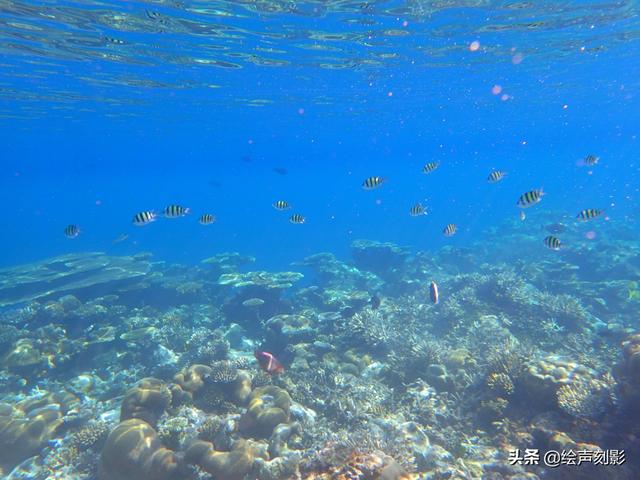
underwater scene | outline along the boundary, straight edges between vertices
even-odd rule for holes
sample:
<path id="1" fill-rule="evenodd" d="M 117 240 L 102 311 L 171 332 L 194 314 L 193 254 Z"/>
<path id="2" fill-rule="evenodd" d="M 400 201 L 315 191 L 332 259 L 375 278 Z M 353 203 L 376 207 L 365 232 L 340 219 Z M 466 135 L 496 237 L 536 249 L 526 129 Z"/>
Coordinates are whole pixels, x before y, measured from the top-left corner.
<path id="1" fill-rule="evenodd" d="M 0 197 L 3 213 L 0 258 L 0 478 L 10 480 L 495 480 L 640 479 L 640 2 L 633 0 L 0 0 Z"/>

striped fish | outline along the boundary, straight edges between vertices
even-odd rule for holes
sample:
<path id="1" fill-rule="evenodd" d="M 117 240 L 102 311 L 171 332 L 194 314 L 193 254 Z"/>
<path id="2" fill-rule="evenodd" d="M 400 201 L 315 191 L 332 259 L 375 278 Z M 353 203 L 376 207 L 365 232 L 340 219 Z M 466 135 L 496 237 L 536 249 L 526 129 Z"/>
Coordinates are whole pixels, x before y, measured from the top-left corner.
<path id="1" fill-rule="evenodd" d="M 424 165 L 423 170 L 422 168 L 423 173 L 428 174 L 434 171 L 439 167 L 440 163 L 441 162 L 429 162 Z"/>
<path id="2" fill-rule="evenodd" d="M 143 226 L 148 224 L 156 220 L 157 216 L 154 212 L 150 211 L 142 211 L 133 216 L 133 224 L 137 226 Z"/>
<path id="3" fill-rule="evenodd" d="M 73 224 L 71 224 L 64 228 L 64 233 L 67 238 L 71 238 L 72 239 L 78 237 L 80 233 L 80 230 L 78 226 Z"/>
<path id="4" fill-rule="evenodd" d="M 457 225 L 452 223 L 447 225 L 446 226 L 443 230 L 443 234 L 448 237 L 452 236 L 456 233 L 457 229 Z"/>
<path id="5" fill-rule="evenodd" d="M 306 218 L 300 214 L 294 213 L 289 219 L 289 221 L 294 224 L 303 224 L 306 222 Z"/>
<path id="6" fill-rule="evenodd" d="M 560 240 L 556 237 L 551 235 L 548 236 L 544 238 L 544 243 L 549 249 L 556 250 L 560 250 L 560 249 L 563 245 Z"/>
<path id="7" fill-rule="evenodd" d="M 287 201 L 283 200 L 277 200 L 272 205 L 276 210 L 280 210 L 280 211 L 289 209 L 292 207 L 291 206 Z"/>
<path id="8" fill-rule="evenodd" d="M 506 172 L 499 170 L 494 170 L 488 175 L 487 180 L 490 183 L 496 183 L 502 180 L 507 174 Z"/>
<path id="9" fill-rule="evenodd" d="M 603 210 L 597 209 L 585 209 L 581 211 L 580 211 L 576 217 L 578 221 L 586 221 L 594 219 L 604 214 Z"/>
<path id="10" fill-rule="evenodd" d="M 585 166 L 592 166 L 597 165 L 599 159 L 600 158 L 594 155 L 590 154 L 585 157 L 583 161 Z"/>
<path id="11" fill-rule="evenodd" d="M 212 224 L 216 221 L 216 217 L 215 216 L 211 214 L 205 213 L 200 217 L 199 222 L 202 225 L 208 225 Z"/>
<path id="12" fill-rule="evenodd" d="M 184 216 L 190 213 L 190 209 L 183 207 L 179 205 L 169 205 L 164 209 L 163 213 L 166 218 L 175 218 Z"/>
<path id="13" fill-rule="evenodd" d="M 540 202 L 544 194 L 543 189 L 538 189 L 536 190 L 532 190 L 525 193 L 520 196 L 517 202 L 517 206 L 523 208 L 527 208 L 536 204 Z"/>
<path id="14" fill-rule="evenodd" d="M 364 180 L 363 184 L 362 182 L 362 187 L 366 190 L 372 190 L 377 188 L 381 186 L 385 181 L 386 180 L 382 177 L 377 176 L 373 176 Z"/>
<path id="15" fill-rule="evenodd" d="M 427 215 L 427 209 L 420 203 L 416 204 L 410 208 L 410 215 L 414 217 L 423 215 Z"/>

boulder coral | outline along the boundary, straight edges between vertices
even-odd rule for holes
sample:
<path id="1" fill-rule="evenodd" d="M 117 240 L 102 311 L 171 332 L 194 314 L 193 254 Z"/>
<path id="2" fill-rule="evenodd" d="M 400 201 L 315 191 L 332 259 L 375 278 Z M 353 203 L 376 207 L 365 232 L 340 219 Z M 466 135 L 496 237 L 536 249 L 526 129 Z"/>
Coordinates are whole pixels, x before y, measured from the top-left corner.
<path id="1" fill-rule="evenodd" d="M 528 367 L 524 374 L 523 380 L 524 386 L 529 397 L 534 399 L 541 407 L 554 408 L 556 404 L 555 400 L 559 389 L 564 385 L 568 385 L 576 381 L 587 381 L 597 377 L 597 373 L 592 369 L 569 358 L 556 355 L 549 355 L 529 362 Z"/>
<path id="2" fill-rule="evenodd" d="M 10 350 L 5 355 L 2 360 L 2 364 L 8 368 L 13 369 L 19 369 L 29 367 L 34 367 L 44 363 L 45 359 L 40 351 L 32 340 L 27 338 L 21 338 L 15 342 Z"/>
<path id="3" fill-rule="evenodd" d="M 240 420 L 238 428 L 241 432 L 246 433 L 260 437 L 270 437 L 276 425 L 289 422 L 291 399 L 288 392 L 276 386 L 270 385 L 255 389 L 250 396 L 247 410 Z"/>
<path id="4" fill-rule="evenodd" d="M 150 377 L 141 380 L 138 384 L 127 391 L 122 402 L 121 407 L 120 422 L 131 419 L 140 419 L 155 427 L 160 417 L 170 405 L 172 400 L 172 393 L 165 383 L 155 378 Z"/>
<path id="5" fill-rule="evenodd" d="M 134 418 L 122 422 L 109 434 L 102 452 L 99 465 L 99 480 L 169 480 L 179 478 L 181 467 L 180 457 L 174 452 L 164 447 L 155 430 L 145 421 Z"/>
<path id="6" fill-rule="evenodd" d="M 184 391 L 189 393 L 192 395 L 197 391 L 203 387 L 206 379 L 212 373 L 212 368 L 206 365 L 194 364 L 178 373 L 174 376 L 174 380 Z"/>
<path id="7" fill-rule="evenodd" d="M 0 408 L 0 473 L 8 472 L 22 461 L 38 453 L 43 445 L 52 438 L 57 429 L 61 426 L 63 413 L 59 405 L 53 404 L 26 411 L 3 404 Z"/>
<path id="8" fill-rule="evenodd" d="M 640 333 L 635 333 L 626 338 L 622 343 L 622 357 L 616 369 L 616 375 L 620 383 L 621 397 L 622 404 L 627 412 L 632 412 L 635 417 L 638 411 L 638 407 L 640 404 Z"/>
<path id="9" fill-rule="evenodd" d="M 216 451 L 213 444 L 207 441 L 197 440 L 190 445 L 185 454 L 185 461 L 191 464 L 197 465 L 202 469 L 217 479 L 232 480 L 241 480 L 253 470 L 256 458 L 268 459 L 263 447 L 262 448 L 252 442 L 245 440 L 241 440 L 236 442 L 232 450 L 228 452 L 222 452 Z"/>

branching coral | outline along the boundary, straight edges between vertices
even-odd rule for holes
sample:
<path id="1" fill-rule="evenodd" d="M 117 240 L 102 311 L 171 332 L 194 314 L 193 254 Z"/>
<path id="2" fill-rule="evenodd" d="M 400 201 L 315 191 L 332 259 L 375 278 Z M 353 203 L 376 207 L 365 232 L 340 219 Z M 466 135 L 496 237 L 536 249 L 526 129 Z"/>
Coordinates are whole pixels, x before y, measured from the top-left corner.
<path id="1" fill-rule="evenodd" d="M 98 448 L 100 445 L 106 438 L 109 433 L 108 424 L 102 421 L 98 421 L 90 424 L 73 433 L 73 434 L 70 440 L 70 446 L 80 451 L 83 451 L 92 448 Z"/>
<path id="2" fill-rule="evenodd" d="M 557 398 L 558 406 L 568 414 L 579 418 L 596 419 L 606 412 L 609 407 L 616 401 L 615 396 L 615 380 L 608 374 L 599 379 L 593 378 L 579 378 L 571 383 L 561 386 L 557 392 Z"/>
<path id="3" fill-rule="evenodd" d="M 510 376 L 505 373 L 493 372 L 488 375 L 486 382 L 488 388 L 498 396 L 504 396 L 513 395 L 515 388 Z"/>
<path id="4" fill-rule="evenodd" d="M 377 351 L 388 351 L 391 347 L 393 342 L 397 339 L 399 334 L 389 320 L 378 310 L 374 310 L 370 308 L 366 308 L 347 319 L 345 319 L 337 325 L 338 330 L 351 336 L 351 340 L 359 341 L 362 345 Z"/>
<path id="5" fill-rule="evenodd" d="M 488 356 L 488 373 L 486 381 L 487 386 L 493 391 L 498 394 L 511 394 L 515 392 L 517 384 L 521 382 L 523 376 L 527 370 L 529 362 L 533 354 L 533 351 L 512 340 L 505 344 L 491 350 Z"/>
<path id="6" fill-rule="evenodd" d="M 226 359 L 230 348 L 229 342 L 224 338 L 220 332 L 212 332 L 206 328 L 196 329 L 191 336 L 186 345 L 189 360 L 194 363 L 207 364 L 211 364 L 212 362 Z"/>
<path id="7" fill-rule="evenodd" d="M 234 382 L 238 377 L 238 370 L 235 365 L 233 361 L 223 361 L 216 361 L 211 367 L 211 371 L 208 379 L 212 382 L 217 383 L 226 384 Z"/>

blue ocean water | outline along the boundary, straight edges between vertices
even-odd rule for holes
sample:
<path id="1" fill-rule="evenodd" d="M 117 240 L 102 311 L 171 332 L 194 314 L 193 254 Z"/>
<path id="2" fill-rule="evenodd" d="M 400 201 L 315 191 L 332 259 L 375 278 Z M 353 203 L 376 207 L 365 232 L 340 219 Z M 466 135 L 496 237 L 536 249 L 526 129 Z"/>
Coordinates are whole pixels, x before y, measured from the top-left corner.
<path id="1" fill-rule="evenodd" d="M 0 198 L 4 207 L 1 265 L 9 265 L 69 252 L 100 250 L 115 254 L 152 251 L 158 259 L 194 263 L 219 251 L 238 251 L 256 256 L 264 267 L 285 268 L 289 262 L 322 250 L 344 255 L 352 239 L 369 238 L 430 250 L 446 244 L 467 245 L 482 238 L 482 231 L 518 214 L 516 199 L 525 191 L 543 186 L 547 195 L 539 208 L 565 212 L 570 219 L 582 208 L 604 208 L 609 218 L 637 222 L 638 168 L 638 6 L 633 2 L 422 2 L 418 1 L 342 2 L 45 2 L 11 1 L 2 3 L 0 98 L 2 157 Z M 135 228 L 131 216 L 142 210 L 160 210 L 173 202 L 192 208 L 191 216 Z M 287 199 L 308 220 L 303 226 L 288 223 L 289 212 L 276 212 L 271 205 L 276 199 Z M 374 174 L 387 179 L 382 188 L 365 192 L 361 181 Z M 494 168 L 508 171 L 508 178 L 496 185 L 486 183 L 487 174 Z M 410 218 L 408 208 L 421 200 L 430 212 L 423 218 Z M 590 153 L 602 158 L 595 168 L 578 167 L 576 163 Z M 196 220 L 204 211 L 217 215 L 218 223 L 203 228 Z M 62 234 L 66 224 L 78 224 L 82 235 L 70 241 Z M 442 228 L 453 221 L 460 229 L 454 238 L 443 238 Z M 428 161 L 442 162 L 437 172 L 425 176 L 420 169 Z M 113 239 L 126 234 L 127 240 L 114 244 Z"/>
<path id="2" fill-rule="evenodd" d="M 531 1 L 493 0 L 0 0 L 0 199 L 3 219 L 0 240 L 0 477 L 10 480 L 220 480 L 633 479 L 640 478 L 640 337 L 637 314 L 640 303 L 640 158 L 640 4 L 637 0 Z M 139 212 L 155 212 L 154 222 L 135 226 Z M 165 219 L 167 209 L 189 208 L 188 215 Z M 275 201 L 287 201 L 293 208 L 278 212 Z M 198 221 L 206 213 L 216 218 L 210 226 Z M 427 215 L 410 215 L 425 206 Z"/>

